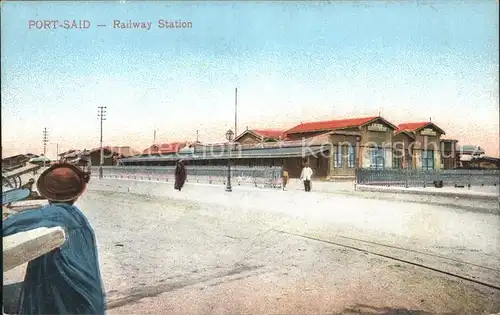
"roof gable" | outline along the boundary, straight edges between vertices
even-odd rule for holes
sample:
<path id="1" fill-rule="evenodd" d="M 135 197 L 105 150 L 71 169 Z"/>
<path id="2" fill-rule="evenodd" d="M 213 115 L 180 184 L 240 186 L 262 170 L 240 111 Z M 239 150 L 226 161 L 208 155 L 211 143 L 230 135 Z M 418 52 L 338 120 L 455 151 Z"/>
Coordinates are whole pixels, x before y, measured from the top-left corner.
<path id="1" fill-rule="evenodd" d="M 402 123 L 397 126 L 397 130 L 399 131 L 403 131 L 416 132 L 427 127 L 437 130 L 440 133 L 444 135 L 445 134 L 444 130 L 443 130 L 433 123 L 429 121 L 427 122 L 416 122 Z"/>
<path id="2" fill-rule="evenodd" d="M 391 123 L 385 119 L 381 117 L 375 117 L 375 118 L 365 123 L 360 125 L 360 127 L 363 126 L 367 126 L 368 128 L 368 130 L 378 130 L 377 128 L 375 129 L 370 129 L 370 126 L 373 124 L 379 125 L 381 124 L 385 127 L 389 127 L 390 129 L 395 130 L 397 129 L 397 126 Z M 379 126 L 373 126 L 376 127 L 381 127 Z"/>
<path id="3" fill-rule="evenodd" d="M 247 136 L 251 136 L 250 137 L 259 139 L 263 137 L 262 136 L 256 133 L 251 130 L 245 130 L 245 131 L 236 137 L 233 141 L 237 142 L 238 141 Z"/>
<path id="4" fill-rule="evenodd" d="M 284 139 L 285 137 L 285 132 L 280 130 L 268 129 L 247 129 L 242 133 L 235 138 L 234 141 L 237 141 L 246 135 L 251 135 L 262 140 L 267 139 L 277 139 L 275 140 Z"/>

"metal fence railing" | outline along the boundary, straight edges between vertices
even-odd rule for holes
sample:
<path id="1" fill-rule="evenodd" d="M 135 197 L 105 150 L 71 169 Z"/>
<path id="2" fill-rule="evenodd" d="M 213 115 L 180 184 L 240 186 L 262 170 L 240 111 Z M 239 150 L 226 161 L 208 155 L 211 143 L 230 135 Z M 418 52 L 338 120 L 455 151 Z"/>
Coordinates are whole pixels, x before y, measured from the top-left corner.
<path id="1" fill-rule="evenodd" d="M 175 170 L 175 166 L 103 166 L 103 178 L 111 178 L 135 180 L 142 180 L 160 182 L 173 182 L 175 178 L 174 174 Z M 257 187 L 263 187 L 282 188 L 282 167 L 253 167 L 231 166 L 231 183 L 233 186 L 240 185 L 251 185 Z M 224 166 L 186 166 L 187 174 L 186 182 L 217 184 L 226 184 L 228 169 Z M 99 172 L 97 167 L 93 166 L 91 170 L 92 177 L 98 177 Z"/>
<path id="2" fill-rule="evenodd" d="M 434 186 L 435 181 L 442 181 L 443 186 L 462 186 L 466 187 L 477 186 L 498 186 L 500 183 L 500 170 L 478 170 L 460 169 L 438 170 L 406 169 L 356 169 L 356 184 L 361 185 L 377 185 L 388 186 L 411 187 L 423 187 Z"/>

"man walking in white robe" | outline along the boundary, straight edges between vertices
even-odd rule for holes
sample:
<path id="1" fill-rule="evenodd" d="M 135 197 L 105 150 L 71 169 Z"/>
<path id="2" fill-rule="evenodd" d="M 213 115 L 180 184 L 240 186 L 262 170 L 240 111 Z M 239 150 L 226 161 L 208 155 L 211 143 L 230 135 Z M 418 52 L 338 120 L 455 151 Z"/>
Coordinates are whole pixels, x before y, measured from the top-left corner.
<path id="1" fill-rule="evenodd" d="M 310 192 L 311 190 L 311 180 L 313 173 L 312 169 L 309 166 L 309 164 L 306 164 L 302 170 L 300 178 L 304 183 L 304 187 L 306 192 Z"/>

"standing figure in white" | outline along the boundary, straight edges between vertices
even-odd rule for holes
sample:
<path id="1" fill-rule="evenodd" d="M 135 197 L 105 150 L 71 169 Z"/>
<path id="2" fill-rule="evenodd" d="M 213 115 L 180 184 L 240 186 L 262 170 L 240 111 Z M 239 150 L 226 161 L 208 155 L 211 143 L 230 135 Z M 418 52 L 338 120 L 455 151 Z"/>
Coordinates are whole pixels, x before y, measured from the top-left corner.
<path id="1" fill-rule="evenodd" d="M 310 168 L 308 163 L 307 162 L 302 170 L 300 178 L 303 181 L 305 190 L 306 192 L 310 192 L 311 190 L 311 180 L 313 173 L 312 169 Z"/>

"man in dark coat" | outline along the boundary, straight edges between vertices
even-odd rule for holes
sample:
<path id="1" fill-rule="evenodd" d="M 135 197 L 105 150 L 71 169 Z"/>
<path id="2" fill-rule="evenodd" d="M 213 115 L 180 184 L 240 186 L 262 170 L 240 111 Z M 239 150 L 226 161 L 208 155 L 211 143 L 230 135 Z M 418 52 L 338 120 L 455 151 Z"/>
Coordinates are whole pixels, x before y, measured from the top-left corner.
<path id="1" fill-rule="evenodd" d="M 42 173 L 37 182 L 37 189 L 41 196 L 49 200 L 49 205 L 37 209 L 24 211 L 9 217 L 3 222 L 3 237 L 41 227 L 61 227 L 66 231 L 67 239 L 62 246 L 29 262 L 26 271 L 24 281 L 13 285 L 10 297 L 5 297 L 9 287 L 4 287 L 4 307 L 7 312 L 7 304 L 17 304 L 15 314 L 41 315 L 46 314 L 69 314 L 104 315 L 106 306 L 104 290 L 101 278 L 95 234 L 90 224 L 85 216 L 74 204 L 84 191 L 89 180 L 89 175 L 75 166 L 68 164 L 55 164 Z M 16 296 L 16 284 L 20 291 L 20 296 Z"/>
<path id="2" fill-rule="evenodd" d="M 184 164 L 182 160 L 179 160 L 177 163 L 175 170 L 175 180 L 174 189 L 181 191 L 182 188 L 185 182 L 187 175 L 186 170 Z"/>

